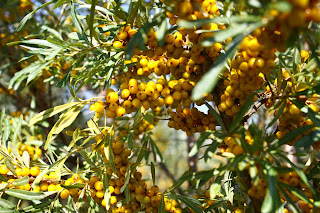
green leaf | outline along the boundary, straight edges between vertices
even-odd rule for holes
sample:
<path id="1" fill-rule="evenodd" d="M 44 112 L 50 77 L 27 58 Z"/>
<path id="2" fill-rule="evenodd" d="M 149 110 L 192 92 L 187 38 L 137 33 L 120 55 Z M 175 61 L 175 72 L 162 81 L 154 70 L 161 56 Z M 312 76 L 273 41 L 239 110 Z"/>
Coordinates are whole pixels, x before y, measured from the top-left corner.
<path id="1" fill-rule="evenodd" d="M 30 156 L 28 152 L 28 151 L 25 150 L 23 153 L 22 157 L 24 164 L 24 166 L 25 164 L 27 168 L 30 168 Z"/>
<path id="2" fill-rule="evenodd" d="M 303 126 L 293 130 L 293 131 L 290 132 L 290 134 L 287 134 L 284 136 L 279 140 L 275 142 L 269 147 L 268 151 L 274 150 L 275 149 L 279 147 L 284 144 L 286 144 L 290 142 L 296 138 L 296 137 L 313 128 L 314 128 L 314 126 L 308 125 L 307 126 Z"/>
<path id="3" fill-rule="evenodd" d="M 315 129 L 317 130 L 313 131 L 307 135 L 298 140 L 294 145 L 296 147 L 302 147 L 306 148 L 311 146 L 314 143 L 319 141 L 320 139 L 320 131 L 319 129 Z"/>
<path id="4" fill-rule="evenodd" d="M 193 197 L 189 196 L 175 195 L 172 194 L 168 196 L 168 197 L 176 199 L 178 199 L 183 203 L 189 207 L 191 209 L 197 213 L 201 213 L 203 212 L 201 208 L 200 209 L 201 204 L 198 200 Z"/>
<path id="5" fill-rule="evenodd" d="M 124 191 L 125 195 L 125 204 L 128 204 L 130 201 L 130 194 L 129 185 L 127 184 Z"/>
<path id="6" fill-rule="evenodd" d="M 106 209 L 109 210 L 111 205 L 110 202 L 111 195 L 109 187 L 109 183 L 110 177 L 106 172 L 103 176 L 104 191 L 104 198 L 106 202 Z"/>
<path id="7" fill-rule="evenodd" d="M 277 184 L 277 173 L 275 169 L 270 165 L 267 165 L 268 179 L 268 186 L 266 195 L 261 208 L 261 212 L 265 213 L 274 212 L 278 212 L 282 204 L 280 198 L 279 192 L 278 192 L 276 184 Z"/>
<path id="8" fill-rule="evenodd" d="M 102 142 L 103 142 L 104 146 L 104 153 L 107 159 L 108 160 L 111 167 L 114 172 L 116 171 L 115 167 L 114 158 L 112 138 L 110 132 L 108 132 L 106 136 L 104 138 Z M 108 130 L 111 131 L 111 130 L 112 129 Z"/>
<path id="9" fill-rule="evenodd" d="M 146 113 L 142 113 L 143 119 L 147 121 L 148 123 L 153 124 L 154 122 L 154 117 L 153 113 L 147 112 Z M 141 109 L 143 109 L 142 107 Z"/>
<path id="10" fill-rule="evenodd" d="M 150 141 L 150 137 L 148 136 L 144 138 L 140 141 L 143 142 L 143 144 L 141 148 L 140 146 L 140 150 L 137 157 L 136 162 L 131 165 L 132 172 L 136 170 L 136 167 L 140 165 L 141 161 L 145 155 L 145 154 L 147 150 L 147 146 L 149 141 Z"/>
<path id="11" fill-rule="evenodd" d="M 298 100 L 294 99 L 290 99 L 292 103 L 296 105 L 296 106 L 300 108 L 300 110 L 308 116 L 313 122 L 316 126 L 320 126 L 320 115 L 316 112 L 314 111 L 308 106 L 302 102 Z"/>
<path id="12" fill-rule="evenodd" d="M 223 42 L 227 39 L 236 36 L 244 31 L 249 27 L 247 23 L 242 24 L 236 25 L 233 27 L 231 27 L 225 30 L 220 30 L 216 32 L 215 33 L 213 37 L 208 38 L 201 42 L 201 44 L 205 47 L 213 46 L 215 43 L 219 42 Z"/>
<path id="13" fill-rule="evenodd" d="M 92 160 L 90 159 L 85 150 L 80 150 L 79 153 L 89 165 L 93 168 L 96 166 Z"/>
<path id="14" fill-rule="evenodd" d="M 229 128 L 229 132 L 232 133 L 239 125 L 243 120 L 244 116 L 248 111 L 252 105 L 253 103 L 253 99 L 255 94 L 254 93 L 250 95 L 246 101 L 241 107 L 239 111 L 236 115 L 231 124 Z"/>
<path id="15" fill-rule="evenodd" d="M 279 183 L 279 188 L 281 192 L 284 196 L 290 205 L 290 206 L 294 213 L 299 213 L 299 209 L 297 207 L 295 203 L 286 192 L 281 186 L 281 183 Z"/>
<path id="16" fill-rule="evenodd" d="M 306 95 L 307 97 L 311 97 L 313 94 L 320 93 L 320 84 L 318 84 L 316 85 L 304 90 L 293 94 L 292 96 L 299 96 Z"/>
<path id="17" fill-rule="evenodd" d="M 16 206 L 9 201 L 4 199 L 0 199 L 0 206 L 4 208 L 10 209 L 14 209 L 15 207 Z"/>
<path id="18" fill-rule="evenodd" d="M 167 189 L 166 190 L 165 192 L 171 192 L 182 185 L 184 183 L 187 181 L 191 180 L 193 176 L 193 172 L 189 171 L 187 171 L 177 180 Z"/>
<path id="19" fill-rule="evenodd" d="M 27 84 L 37 77 L 37 76 L 42 70 L 54 61 L 51 60 L 46 62 L 41 62 L 37 61 L 34 63 L 26 67 L 18 72 L 16 72 L 11 80 L 10 80 L 8 88 L 11 89 L 17 90 L 22 82 L 26 79 L 27 79 Z"/>
<path id="20" fill-rule="evenodd" d="M 167 29 L 167 21 L 165 18 L 161 23 L 157 32 L 157 41 L 158 39 L 159 46 L 163 46 L 164 45 L 164 41 Z"/>
<path id="21" fill-rule="evenodd" d="M 4 155 L 1 153 L 2 156 L 6 157 L 5 160 L 5 164 L 10 171 L 16 176 L 17 175 L 15 171 L 15 166 L 13 162 L 14 162 L 11 156 L 7 157 L 8 156 Z"/>
<path id="22" fill-rule="evenodd" d="M 206 139 L 208 139 L 209 135 L 211 135 L 211 132 L 202 132 L 200 135 L 200 136 L 197 141 L 194 145 L 189 153 L 189 157 L 191 157 L 198 153 L 199 150 Z"/>
<path id="23" fill-rule="evenodd" d="M 312 204 L 312 203 L 308 197 L 301 191 L 295 187 L 289 185 L 281 182 L 279 182 L 279 185 L 285 188 L 291 192 L 292 194 L 296 196 L 302 200 L 307 203 Z"/>
<path id="24" fill-rule="evenodd" d="M 75 60 L 71 66 L 67 71 L 63 78 L 57 83 L 57 87 L 62 87 L 66 86 L 67 83 L 71 72 L 73 68 L 77 67 L 79 64 L 83 62 L 87 54 L 87 51 L 82 54 L 81 55 L 81 56 L 76 59 L 78 60 Z M 77 90 L 76 93 L 78 92 Z"/>
<path id="25" fill-rule="evenodd" d="M 139 1 L 131 1 L 130 3 L 127 21 L 126 25 L 127 24 L 128 24 L 132 25 L 134 22 L 138 14 L 138 10 L 140 5 L 141 5 L 141 0 L 137 0 Z"/>
<path id="26" fill-rule="evenodd" d="M 84 106 L 84 103 L 77 103 L 79 104 L 72 107 L 67 111 L 59 116 L 59 119 L 55 124 L 49 133 L 45 144 L 44 149 L 47 149 L 52 139 L 53 134 L 58 134 L 73 123 L 73 122 L 77 117 L 81 110 Z"/>
<path id="27" fill-rule="evenodd" d="M 90 40 L 92 44 L 92 39 L 94 31 L 93 25 L 94 23 L 95 7 L 96 7 L 97 0 L 92 0 L 90 12 L 89 24 L 88 27 L 90 30 Z"/>
<path id="28" fill-rule="evenodd" d="M 151 171 L 152 177 L 153 185 L 155 185 L 155 167 L 152 161 L 151 163 Z"/>
<path id="29" fill-rule="evenodd" d="M 0 176 L 0 181 L 7 182 L 7 180 L 1 173 Z"/>
<path id="30" fill-rule="evenodd" d="M 247 35 L 244 34 L 239 34 L 235 39 L 230 42 L 226 48 L 227 50 L 225 54 L 221 55 L 211 69 L 206 73 L 202 76 L 201 80 L 197 83 L 192 92 L 192 97 L 191 95 L 192 100 L 199 100 L 205 96 L 207 94 L 209 94 L 216 85 L 219 79 L 219 75 L 225 68 L 226 70 L 226 63 L 229 58 L 232 58 L 235 52 L 237 47 L 245 36 Z"/>
<path id="31" fill-rule="evenodd" d="M 222 119 L 218 113 L 216 111 L 209 103 L 205 102 L 205 104 L 209 109 L 210 113 L 211 113 L 222 128 L 222 129 L 226 129 L 224 123 Z"/>
<path id="32" fill-rule="evenodd" d="M 275 2 L 271 4 L 270 5 L 269 3 L 270 9 L 274 9 L 280 12 L 284 12 L 283 13 L 291 11 L 292 7 L 292 6 L 293 5 L 288 2 L 284 1 L 277 1 L 279 2 Z"/>
<path id="33" fill-rule="evenodd" d="M 55 9 L 66 3 L 68 3 L 72 0 L 58 0 L 52 8 L 53 9 Z"/>
<path id="34" fill-rule="evenodd" d="M 307 177 L 311 179 L 320 179 L 320 160 L 318 163 L 311 168 L 307 174 Z"/>
<path id="35" fill-rule="evenodd" d="M 128 166 L 126 170 L 125 178 L 125 182 L 124 184 L 120 189 L 121 194 L 125 189 L 129 182 L 131 176 L 130 171 L 130 167 Z"/>
<path id="36" fill-rule="evenodd" d="M 316 195 L 317 194 L 315 190 L 311 185 L 307 178 L 302 169 L 300 169 L 285 156 L 279 153 L 275 153 L 276 156 L 278 156 L 289 164 L 294 171 L 298 174 L 300 178 L 306 185 L 311 191 L 313 195 Z"/>
<path id="37" fill-rule="evenodd" d="M 4 124 L 2 128 L 3 128 L 3 132 L 2 141 L 6 142 L 9 138 L 10 132 L 10 121 L 8 117 L 4 117 Z"/>
<path id="38" fill-rule="evenodd" d="M 164 195 L 161 196 L 161 201 L 159 207 L 158 208 L 158 212 L 161 213 L 165 213 L 165 206 Z"/>
<path id="39" fill-rule="evenodd" d="M 275 116 L 272 120 L 268 125 L 266 128 L 266 129 L 272 126 L 278 119 L 283 112 L 286 105 L 286 100 L 285 98 L 282 102 L 281 100 L 281 105 L 282 103 L 281 107 L 277 112 Z"/>
<path id="40" fill-rule="evenodd" d="M 31 39 L 29 40 L 17 41 L 6 44 L 9 46 L 17 44 L 29 44 L 41 46 L 46 47 L 50 47 L 55 49 L 59 47 L 59 46 L 56 45 L 47 41 L 48 40 L 35 39 Z"/>
<path id="41" fill-rule="evenodd" d="M 16 210 L 4 208 L 0 208 L 0 213 L 16 213 Z"/>
<path id="42" fill-rule="evenodd" d="M 211 184 L 209 189 L 210 195 L 211 198 L 215 198 L 216 196 L 217 195 L 218 195 L 221 189 L 221 178 L 217 178 L 214 182 L 214 183 Z"/>
<path id="43" fill-rule="evenodd" d="M 17 28 L 16 29 L 17 32 L 21 30 L 28 20 L 32 17 L 35 12 L 44 7 L 46 7 L 51 4 L 55 2 L 56 1 L 52 1 L 48 2 L 42 5 L 33 11 L 27 14 L 20 22 Z"/>
<path id="44" fill-rule="evenodd" d="M 13 181 L 12 184 L 15 186 L 20 186 L 28 184 L 29 182 L 30 181 L 28 176 L 27 176 L 20 178 Z"/>
<path id="45" fill-rule="evenodd" d="M 12 152 L 13 153 L 9 153 L 12 155 L 17 159 L 19 164 L 20 164 L 21 167 L 25 167 L 24 162 L 21 156 L 20 155 L 18 150 L 16 146 L 11 142 L 9 142 L 8 145 L 9 148 L 11 148 Z"/>
<path id="46" fill-rule="evenodd" d="M 20 115 L 19 120 L 15 127 L 14 126 L 15 130 L 13 136 L 12 142 L 15 144 L 18 134 L 20 134 L 22 119 L 23 119 L 23 115 Z"/>
<path id="47" fill-rule="evenodd" d="M 154 155 L 158 155 L 159 159 L 160 157 L 161 162 L 164 162 L 164 159 L 162 154 L 158 147 L 151 137 L 150 138 L 150 142 L 152 149 L 154 153 Z"/>
<path id="48" fill-rule="evenodd" d="M 24 200 L 40 200 L 46 198 L 46 197 L 56 193 L 57 192 L 35 192 L 23 190 L 17 189 L 6 189 L 5 192 L 7 194 L 14 197 Z"/>
<path id="49" fill-rule="evenodd" d="M 130 131 L 128 135 L 128 148 L 131 149 L 133 148 L 133 141 L 134 131 Z"/>
<path id="50" fill-rule="evenodd" d="M 88 45 L 90 44 L 90 43 L 83 29 L 83 27 L 80 22 L 78 18 L 75 10 L 75 6 L 73 1 L 71 1 L 71 16 L 74 24 L 78 31 L 81 36 L 81 39 L 85 40 Z"/>

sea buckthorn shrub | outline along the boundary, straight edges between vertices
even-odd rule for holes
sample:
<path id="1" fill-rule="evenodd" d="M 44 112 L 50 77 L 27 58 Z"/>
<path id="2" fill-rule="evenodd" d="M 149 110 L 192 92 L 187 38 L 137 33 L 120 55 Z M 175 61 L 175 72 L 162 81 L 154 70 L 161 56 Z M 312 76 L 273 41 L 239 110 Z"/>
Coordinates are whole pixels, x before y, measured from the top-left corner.
<path id="1" fill-rule="evenodd" d="M 172 213 L 229 212 L 320 212 L 319 152 L 320 148 L 319 129 L 319 74 L 320 60 L 319 53 L 320 3 L 314 0 L 254 1 L 183 0 L 127 1 L 62 1 L 22 0 L 0 2 L 0 44 L 1 48 L 0 77 L 0 148 L 0 210 L 6 212 L 125 212 Z"/>

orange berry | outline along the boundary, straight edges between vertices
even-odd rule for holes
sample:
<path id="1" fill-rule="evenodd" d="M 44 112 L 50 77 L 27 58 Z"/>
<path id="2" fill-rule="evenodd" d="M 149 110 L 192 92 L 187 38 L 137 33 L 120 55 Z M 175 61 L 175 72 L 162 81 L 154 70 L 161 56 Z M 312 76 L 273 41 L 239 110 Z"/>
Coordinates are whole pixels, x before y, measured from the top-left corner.
<path id="1" fill-rule="evenodd" d="M 103 190 L 103 182 L 101 181 L 97 181 L 96 183 L 95 181 L 94 188 L 97 190 Z"/>
<path id="2" fill-rule="evenodd" d="M 108 103 L 116 103 L 118 101 L 118 97 L 119 98 L 117 93 L 115 92 L 111 92 L 107 94 L 107 98 L 106 98 Z"/>
<path id="3" fill-rule="evenodd" d="M 119 41 L 114 41 L 113 43 L 113 47 L 119 48 L 123 48 L 123 44 Z"/>
<path id="4" fill-rule="evenodd" d="M 126 112 L 125 108 L 120 106 L 120 108 L 119 106 L 116 110 L 116 114 L 119 118 L 120 117 L 124 116 Z"/>
<path id="5" fill-rule="evenodd" d="M 40 168 L 37 166 L 33 167 L 32 167 L 30 171 L 30 174 L 35 177 L 40 173 Z"/>
<path id="6" fill-rule="evenodd" d="M 63 189 L 65 190 L 61 191 L 60 196 L 61 199 L 67 199 L 69 197 L 70 193 L 68 189 Z"/>

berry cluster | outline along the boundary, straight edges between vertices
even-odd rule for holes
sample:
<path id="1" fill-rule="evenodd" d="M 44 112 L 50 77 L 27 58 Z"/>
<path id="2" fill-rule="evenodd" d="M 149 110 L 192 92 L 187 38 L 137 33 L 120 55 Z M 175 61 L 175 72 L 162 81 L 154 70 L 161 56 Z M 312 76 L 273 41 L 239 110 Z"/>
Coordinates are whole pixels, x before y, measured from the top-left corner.
<path id="1" fill-rule="evenodd" d="M 300 127 L 308 125 L 313 125 L 313 123 L 310 119 L 306 118 L 305 114 L 301 112 L 301 111 L 297 106 L 293 104 L 288 100 L 284 109 L 283 113 L 280 115 L 277 135 L 278 139 L 282 138 L 285 135 L 289 133 L 293 130 Z M 318 112 L 319 108 L 316 103 L 314 103 L 310 101 L 306 101 L 306 103 L 313 111 Z M 300 135 L 290 142 L 289 145 L 293 145 L 294 143 L 300 139 L 305 135 L 309 134 L 310 132 L 315 130 L 316 128 L 308 131 Z"/>
<path id="2" fill-rule="evenodd" d="M 285 51 L 287 47 L 286 48 L 287 41 L 291 35 L 293 33 L 297 32 L 302 29 L 307 27 L 312 22 L 320 22 L 320 9 L 319 5 L 317 1 L 307 0 L 287 0 L 292 4 L 292 9 L 288 12 L 282 12 L 275 10 L 270 10 L 266 17 L 269 21 L 266 27 L 262 28 L 262 33 L 260 38 L 258 38 L 260 43 L 263 43 L 268 49 L 276 48 L 280 51 Z"/>
<path id="3" fill-rule="evenodd" d="M 261 30 L 257 28 L 252 35 L 245 37 L 239 47 L 239 51 L 234 60 L 231 61 L 231 67 L 230 71 L 225 71 L 223 75 L 227 78 L 224 80 L 224 84 L 225 88 L 224 93 L 220 97 L 221 102 L 218 106 L 220 112 L 224 112 L 228 116 L 234 116 L 238 112 L 240 108 L 251 94 L 262 86 L 264 82 L 264 75 L 269 73 L 274 66 L 275 54 L 275 50 L 270 50 L 265 48 L 263 44 L 258 42 L 258 38 L 259 38 L 261 34 Z M 256 101 L 257 97 L 253 100 Z"/>
<path id="4" fill-rule="evenodd" d="M 214 124 L 215 119 L 212 114 L 206 114 L 200 111 L 196 108 L 186 108 L 178 107 L 175 112 L 170 112 L 170 121 L 168 122 L 168 126 L 177 130 L 181 129 L 182 130 L 189 136 L 196 132 L 202 132 L 206 130 L 215 130 L 215 122 Z"/>
<path id="5" fill-rule="evenodd" d="M 228 152 L 235 154 L 233 155 L 238 155 L 244 153 L 244 149 L 241 147 L 240 143 L 239 139 L 240 141 L 241 136 L 237 134 L 233 135 L 235 136 L 229 136 L 224 139 L 224 143 L 221 145 L 220 151 L 221 153 Z M 253 144 L 253 139 L 250 133 L 248 132 L 246 132 L 246 134 L 245 139 L 248 144 L 251 145 Z"/>
<path id="6" fill-rule="evenodd" d="M 281 173 L 278 178 L 279 182 L 281 182 L 291 186 L 299 188 L 312 202 L 312 194 L 310 190 L 306 185 L 306 184 L 302 182 L 299 176 L 296 172 L 291 172 L 287 173 Z M 266 195 L 267 187 L 267 182 L 259 178 L 257 186 L 256 184 L 255 186 L 252 180 L 251 183 L 251 187 L 248 191 L 248 195 L 253 198 L 260 199 L 264 199 Z M 293 202 L 297 203 L 300 209 L 305 213 L 311 213 L 313 208 L 313 206 L 309 204 L 305 203 L 305 201 L 300 200 L 298 197 L 291 192 L 287 190 L 285 190 L 286 193 L 290 198 Z M 286 201 L 286 196 L 282 193 L 280 193 L 282 203 Z M 291 212 L 287 210 L 286 210 L 286 212 Z"/>
<path id="7" fill-rule="evenodd" d="M 111 199 L 110 201 L 112 212 L 118 212 L 124 210 L 127 212 L 135 212 L 138 210 L 143 210 L 146 212 L 157 212 L 163 195 L 160 194 L 158 186 L 153 186 L 150 188 L 148 188 L 147 183 L 142 179 L 142 175 L 139 171 L 135 171 L 131 175 L 131 163 L 128 158 L 131 154 L 130 150 L 124 147 L 124 143 L 119 138 L 115 138 L 115 139 L 112 143 L 114 170 L 113 170 L 109 160 L 107 158 L 104 151 L 104 145 L 100 146 L 99 150 L 102 156 L 106 166 L 106 173 L 112 177 L 108 182 L 109 186 L 109 191 L 111 195 Z M 93 182 L 91 191 L 94 193 L 91 197 L 96 197 L 96 202 L 100 203 L 104 206 L 106 206 L 106 202 L 103 197 L 104 195 L 103 191 L 104 187 L 103 183 L 96 177 L 89 180 Z M 126 177 L 128 175 L 130 175 L 128 186 L 130 194 L 131 199 L 129 203 L 121 206 L 115 205 L 113 204 L 119 203 L 126 197 L 122 189 L 125 183 Z M 99 144 L 104 136 L 101 134 L 95 137 L 98 144 L 94 145 L 94 149 Z M 174 206 L 172 203 L 176 201 L 167 200 L 168 204 L 170 202 L 173 205 L 169 208 L 176 209 L 176 203 Z"/>

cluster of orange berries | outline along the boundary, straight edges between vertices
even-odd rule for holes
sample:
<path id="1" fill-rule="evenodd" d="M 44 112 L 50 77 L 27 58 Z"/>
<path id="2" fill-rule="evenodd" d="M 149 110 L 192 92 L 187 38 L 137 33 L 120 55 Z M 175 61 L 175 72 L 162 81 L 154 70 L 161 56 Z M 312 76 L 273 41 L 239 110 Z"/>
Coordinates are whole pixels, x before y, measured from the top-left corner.
<path id="1" fill-rule="evenodd" d="M 224 71 L 223 75 L 227 78 L 224 81 L 225 90 L 224 91 L 220 98 L 221 102 L 218 106 L 220 112 L 224 112 L 228 116 L 232 116 L 236 115 L 240 108 L 246 101 L 249 96 L 253 92 L 257 90 L 263 85 L 264 81 L 264 74 L 268 74 L 274 66 L 275 54 L 275 50 L 269 50 L 265 48 L 263 44 L 259 43 L 257 38 L 261 35 L 261 30 L 257 28 L 252 35 L 245 37 L 239 47 L 239 51 L 234 60 L 231 61 L 231 67 L 230 71 Z M 257 97 L 253 100 L 256 101 Z"/>
<path id="2" fill-rule="evenodd" d="M 312 202 L 312 194 L 310 190 L 306 185 L 306 184 L 302 182 L 299 176 L 296 172 L 291 172 L 287 173 L 281 173 L 278 178 L 279 182 L 280 182 L 299 188 Z M 248 191 L 248 195 L 253 198 L 260 199 L 264 199 L 266 194 L 267 188 L 267 182 L 266 182 L 259 178 L 257 186 L 256 184 L 255 186 L 252 180 L 251 183 L 251 187 Z M 299 208 L 305 213 L 309 213 L 313 212 L 313 206 L 310 204 L 308 204 L 301 200 L 291 192 L 287 190 L 285 190 L 285 191 L 291 199 L 293 202 L 298 203 Z M 282 203 L 283 202 L 285 202 L 286 198 L 284 194 L 280 193 Z M 290 211 L 286 210 L 288 211 L 286 212 L 292 212 Z"/>
<path id="3" fill-rule="evenodd" d="M 159 78 L 156 83 L 150 81 L 146 83 L 142 81 L 138 83 L 137 79 L 132 78 L 127 82 L 123 82 L 119 85 L 121 90 L 120 95 L 112 89 L 107 90 L 106 102 L 98 101 L 90 106 L 90 110 L 96 112 L 95 116 L 99 118 L 103 116 L 106 107 L 106 111 L 105 113 L 108 118 L 118 117 L 137 111 L 138 108 L 142 106 L 147 110 L 150 108 L 153 109 L 166 105 L 172 107 L 177 107 L 180 103 L 187 107 L 191 105 L 190 95 L 190 91 L 192 90 L 194 83 L 187 80 L 181 79 L 179 81 L 175 80 L 169 81 L 167 86 L 164 78 Z"/>
<path id="4" fill-rule="evenodd" d="M 320 22 L 320 7 L 317 1 L 309 0 L 286 0 L 291 3 L 292 7 L 289 12 L 280 12 L 276 10 L 270 10 L 267 16 L 269 22 L 266 27 L 263 28 L 261 37 L 259 38 L 259 42 L 263 43 L 268 49 L 276 48 L 281 52 L 286 50 L 286 44 L 288 39 L 293 32 L 298 31 L 302 28 L 306 28 L 312 22 Z"/>
<path id="5" fill-rule="evenodd" d="M 244 153 L 244 149 L 242 148 L 240 144 L 238 144 L 237 140 L 240 140 L 241 136 L 237 134 L 234 134 L 236 135 L 226 137 L 224 140 L 224 142 L 221 146 L 220 151 L 221 153 L 228 152 L 235 154 L 233 155 L 238 155 Z M 248 144 L 251 145 L 253 144 L 253 138 L 249 132 L 246 132 L 246 134 L 245 139 Z"/>
<path id="6" fill-rule="evenodd" d="M 164 46 L 158 46 L 157 33 L 152 29 L 147 33 L 145 42 L 146 50 L 142 50 L 134 49 L 131 60 L 124 62 L 128 67 L 128 72 L 122 73 L 119 71 L 117 79 L 112 77 L 111 84 L 119 86 L 119 91 L 109 89 L 107 92 L 106 102 L 100 101 L 96 101 L 90 108 L 91 111 L 95 111 L 95 115 L 98 119 L 105 115 L 109 118 L 121 117 L 121 116 L 135 112 L 141 107 L 147 110 L 150 108 L 156 112 L 163 106 L 169 107 L 170 113 L 179 107 L 184 107 L 186 111 L 193 103 L 190 97 L 192 89 L 196 83 L 209 68 L 222 49 L 222 43 L 216 43 L 211 46 L 206 47 L 202 47 L 201 42 L 207 38 L 213 36 L 213 31 L 218 29 L 223 30 L 226 26 L 212 23 L 199 27 L 206 31 L 198 33 L 195 28 L 191 29 L 180 28 L 175 33 L 166 35 L 164 39 Z M 176 9 L 171 12 L 167 11 L 167 16 L 171 25 L 175 25 L 178 19 L 189 19 L 190 16 L 194 20 L 221 14 L 214 0 L 205 0 L 203 1 L 179 1 L 171 3 Z M 215 128 L 215 124 L 205 118 L 201 121 L 202 117 L 206 117 L 204 113 L 197 112 L 193 109 L 194 113 L 186 116 L 185 121 L 189 120 L 189 124 L 188 128 L 182 128 L 190 135 L 195 132 L 201 132 L 206 130 Z M 113 47 L 125 49 L 129 41 L 137 31 L 124 23 L 119 30 L 112 44 Z M 156 81 L 144 82 L 145 78 L 152 74 L 159 76 Z M 204 99 L 209 102 L 213 100 L 213 94 L 208 94 Z M 170 126 L 180 129 L 179 125 L 175 125 L 171 122 Z M 201 100 L 195 104 L 202 105 Z M 175 118 L 171 117 L 171 121 L 175 122 Z M 166 4 L 171 4 L 170 2 L 162 1 Z M 201 117 L 198 121 L 195 117 Z M 184 8 L 182 11 L 180 5 Z"/>
<path id="7" fill-rule="evenodd" d="M 40 158 L 42 154 L 42 150 L 38 146 L 30 145 L 23 143 L 19 143 L 17 147 L 18 152 L 21 156 L 22 155 L 24 154 L 22 153 L 26 151 L 29 155 L 30 157 L 30 160 L 36 160 Z M 13 151 L 11 150 L 13 149 L 9 148 L 7 150 L 9 154 Z M 4 158 L 4 156 L 0 155 L 0 160 Z M 4 147 L 3 150 L 5 150 Z"/>
<path id="8" fill-rule="evenodd" d="M 306 201 L 300 200 L 298 204 L 299 208 L 301 209 L 303 213 L 320 213 L 320 209 L 319 209 L 316 211 L 314 211 L 313 205 L 312 205 L 309 203 L 304 202 Z M 311 202 L 313 202 L 313 199 L 310 199 Z"/>
<path id="9" fill-rule="evenodd" d="M 109 185 L 109 191 L 111 194 L 111 200 L 110 200 L 112 212 L 122 212 L 122 210 L 129 212 L 135 212 L 138 210 L 144 210 L 147 212 L 157 212 L 162 198 L 162 196 L 159 192 L 159 188 L 157 186 L 153 186 L 150 188 L 147 187 L 147 183 L 142 179 L 142 174 L 136 170 L 129 179 L 128 187 L 130 193 L 130 197 L 133 197 L 128 204 L 120 206 L 114 204 L 119 202 L 125 198 L 124 192 L 121 191 L 121 189 L 125 183 L 126 175 L 130 175 L 130 168 L 131 162 L 129 162 L 128 158 L 131 154 L 130 150 L 124 147 L 124 143 L 119 138 L 115 138 L 115 139 L 112 143 L 113 153 L 114 171 L 109 163 L 109 161 L 105 155 L 104 149 L 104 145 L 100 146 L 99 150 L 103 157 L 103 160 L 106 164 L 106 173 L 113 177 L 108 181 Z M 93 185 L 95 189 L 91 189 L 95 196 L 91 195 L 93 197 L 97 197 L 95 202 L 101 203 L 102 206 L 106 206 L 106 202 L 103 197 L 103 182 L 99 181 L 97 177 L 96 177 Z M 95 139 L 99 145 L 103 138 L 103 134 L 98 134 Z"/>
<path id="10" fill-rule="evenodd" d="M 132 29 L 129 25 L 125 26 L 126 25 L 125 21 L 123 24 L 124 26 L 120 28 L 118 32 L 117 33 L 115 41 L 112 44 L 113 47 L 118 48 L 125 48 L 128 43 L 133 36 L 134 34 L 138 32 L 136 29 Z M 110 34 L 108 31 L 107 34 Z"/>
<path id="11" fill-rule="evenodd" d="M 43 179 L 41 180 L 40 184 L 31 189 L 31 186 L 35 178 L 39 175 L 41 171 L 39 167 L 38 166 L 34 166 L 30 168 L 17 166 L 15 169 L 14 173 L 11 171 L 9 169 L 6 165 L 2 165 L 0 168 L 0 174 L 7 178 L 8 187 L 22 190 L 39 192 L 40 191 L 57 191 L 62 189 L 61 185 L 57 183 L 54 179 L 55 177 L 55 173 L 53 172 L 49 174 L 51 175 L 45 175 Z M 23 185 L 19 185 L 15 186 L 14 180 L 28 176 L 29 178 L 29 183 L 27 183 Z"/>
<path id="12" fill-rule="evenodd" d="M 248 195 L 251 197 L 259 199 L 263 199 L 265 197 L 267 188 L 267 182 L 266 182 L 261 179 L 260 180 L 259 178 L 257 186 L 256 184 L 255 186 L 252 180 L 251 183 L 251 187 L 248 191 Z"/>
<path id="13" fill-rule="evenodd" d="M 173 25 L 178 21 L 178 19 L 194 20 L 206 18 L 213 18 L 216 14 L 216 16 L 220 15 L 219 9 L 215 1 L 216 0 L 198 0 L 194 1 L 188 0 L 180 0 L 178 1 L 174 1 L 173 3 L 175 4 L 174 9 L 174 16 L 170 18 L 170 24 Z M 170 3 L 169 0 L 168 3 Z"/>
<path id="14" fill-rule="evenodd" d="M 26 151 L 27 151 L 29 155 L 31 160 L 36 160 L 40 158 L 41 158 L 42 152 L 41 148 L 37 146 L 25 144 L 26 143 L 20 143 L 17 147 L 18 151 L 20 155 L 23 155 L 23 152 Z M 29 139 L 32 140 L 32 138 Z"/>
<path id="15" fill-rule="evenodd" d="M 10 95 L 14 95 L 15 91 L 12 89 L 8 89 L 4 88 L 6 89 L 0 88 L 0 95 L 2 93 Z"/>
<path id="16" fill-rule="evenodd" d="M 304 113 L 295 105 L 288 100 L 282 114 L 280 115 L 279 120 L 278 130 L 280 130 L 276 133 L 278 139 L 282 138 L 285 135 L 289 133 L 293 130 L 300 127 L 308 125 L 313 125 L 313 123 L 311 119 L 307 119 Z M 313 111 L 318 112 L 319 108 L 316 103 L 312 101 L 312 99 L 317 99 L 317 95 L 316 94 L 314 98 L 309 98 L 310 100 L 305 102 Z M 315 130 L 316 129 L 312 129 L 300 135 L 290 142 L 289 144 L 292 145 L 297 141 L 303 137 L 305 135 L 309 134 L 310 132 Z M 317 145 L 317 143 L 314 144 Z"/>
<path id="17" fill-rule="evenodd" d="M 199 0 L 195 1 L 186 0 L 174 1 L 174 12 L 167 12 L 167 16 L 171 25 L 176 25 L 179 19 L 194 20 L 202 19 L 207 18 L 212 18 L 215 16 L 219 16 L 220 12 L 215 0 Z M 179 31 L 184 34 L 188 35 L 188 42 L 192 43 L 191 52 L 193 57 L 198 55 L 204 58 L 198 62 L 201 71 L 200 66 L 205 58 L 203 56 L 206 54 L 210 59 L 215 60 L 218 55 L 222 49 L 222 44 L 217 42 L 210 46 L 203 47 L 201 43 L 207 38 L 213 37 L 215 30 L 222 30 L 226 29 L 225 25 L 218 25 L 214 23 L 209 23 L 203 25 L 197 29 L 196 27 L 189 29 L 180 28 Z M 196 32 L 196 30 L 204 30 L 204 32 Z M 226 42 L 230 42 L 229 38 Z"/>
<path id="18" fill-rule="evenodd" d="M 160 120 L 156 119 L 155 119 L 153 123 L 154 124 L 150 124 L 148 121 L 144 120 L 142 120 L 138 123 L 140 123 L 138 127 L 134 129 L 134 136 L 135 138 L 140 137 L 138 136 L 149 131 L 151 131 L 158 122 Z"/>
<path id="19" fill-rule="evenodd" d="M 190 136 L 194 133 L 198 132 L 202 132 L 208 130 L 215 130 L 216 125 L 215 124 L 215 119 L 213 115 L 209 113 L 210 114 L 206 114 L 200 111 L 196 108 L 186 108 L 178 107 L 175 112 L 170 112 L 170 121 L 168 122 L 168 126 L 177 130 L 183 130 L 189 136 Z"/>

